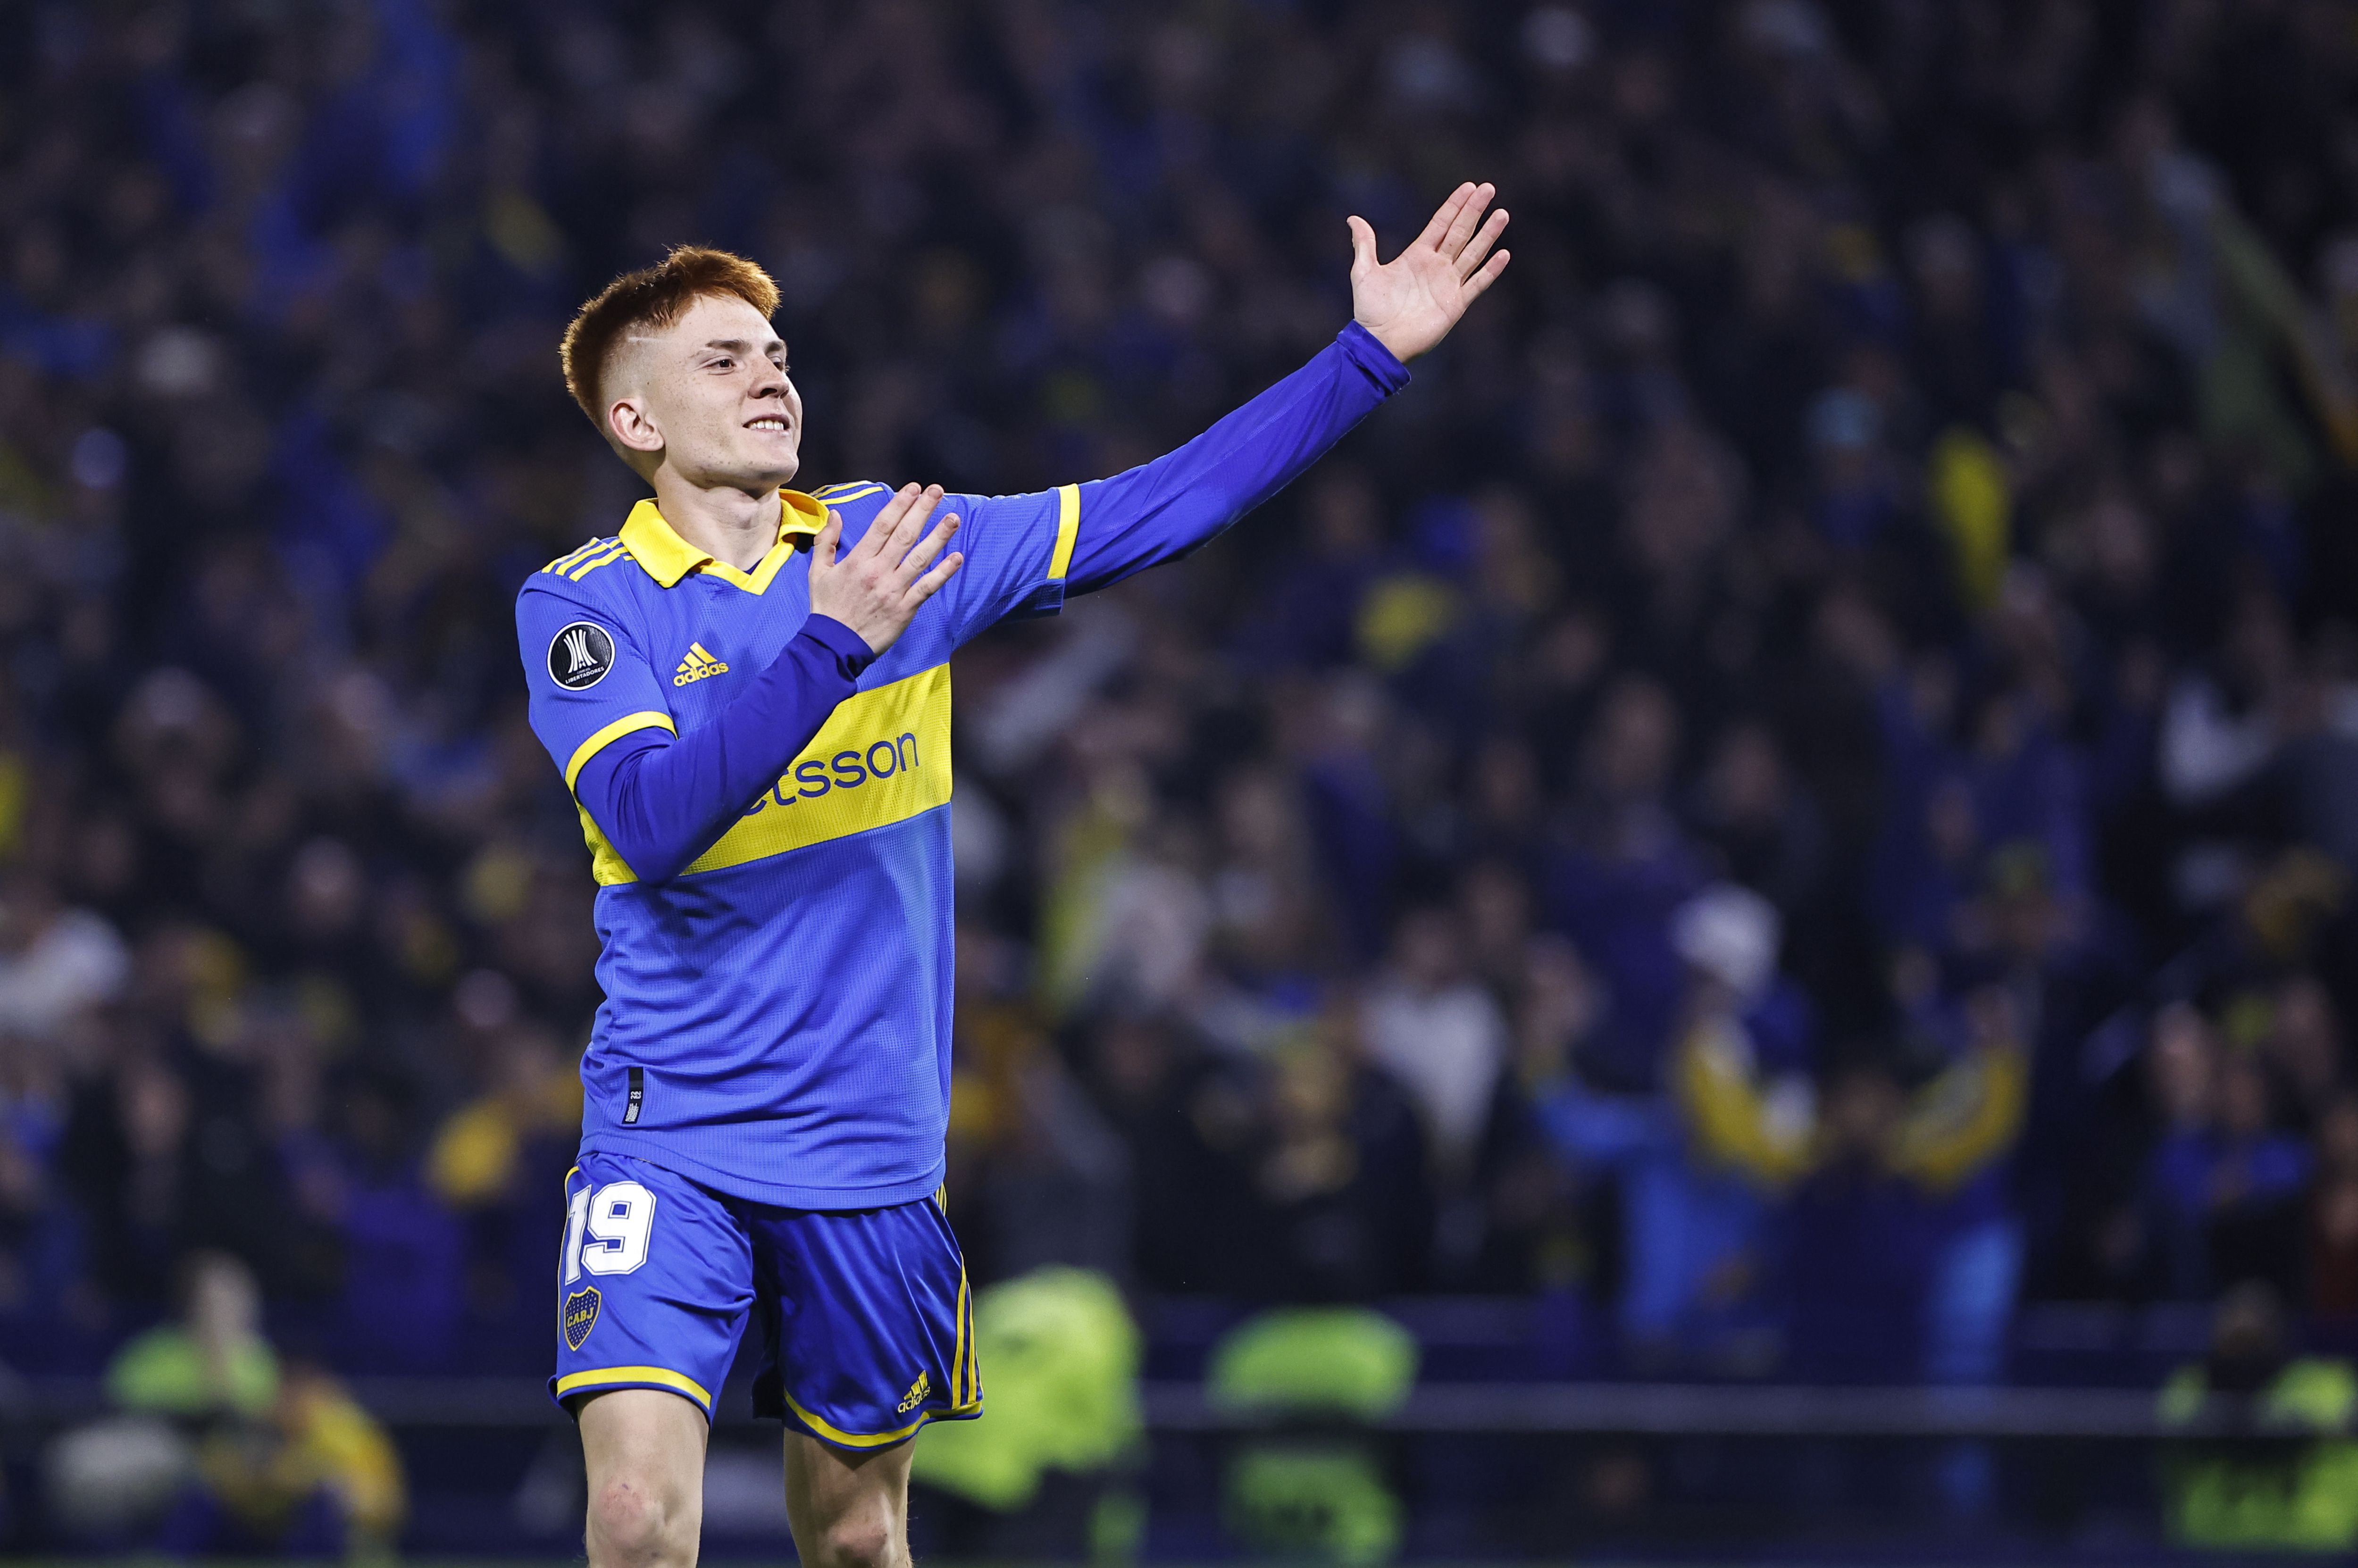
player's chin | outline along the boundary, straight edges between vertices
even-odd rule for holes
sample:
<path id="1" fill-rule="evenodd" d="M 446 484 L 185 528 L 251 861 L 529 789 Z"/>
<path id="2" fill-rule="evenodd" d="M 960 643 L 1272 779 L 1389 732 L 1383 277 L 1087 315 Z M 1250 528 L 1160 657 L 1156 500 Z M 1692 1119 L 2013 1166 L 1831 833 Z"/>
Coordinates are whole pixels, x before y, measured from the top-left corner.
<path id="1" fill-rule="evenodd" d="M 738 453 L 738 465 L 742 475 L 765 484 L 785 485 L 799 470 L 798 441 L 792 432 L 781 436 L 749 432 Z"/>

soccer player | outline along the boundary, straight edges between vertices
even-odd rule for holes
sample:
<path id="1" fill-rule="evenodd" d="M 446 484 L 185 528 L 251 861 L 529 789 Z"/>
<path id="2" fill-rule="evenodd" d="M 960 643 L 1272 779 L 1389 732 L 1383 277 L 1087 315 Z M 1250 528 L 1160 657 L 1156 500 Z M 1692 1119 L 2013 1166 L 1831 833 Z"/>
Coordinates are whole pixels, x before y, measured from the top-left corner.
<path id="1" fill-rule="evenodd" d="M 556 1400 L 579 1420 L 589 1476 L 587 1549 L 595 1566 L 695 1560 L 708 1420 L 750 1315 L 760 1336 L 754 1408 L 784 1422 L 787 1500 L 797 1552 L 813 1568 L 904 1564 L 909 1441 L 925 1422 L 979 1414 L 967 1276 L 942 1206 L 951 1024 L 950 655 L 998 621 L 1039 613 L 1203 545 L 1293 479 L 1409 378 L 1403 363 L 1434 346 L 1507 266 L 1491 186 L 1465 185 L 1397 259 L 1379 265 L 1370 226 L 1351 217 L 1353 321 L 1309 362 L 1174 452 L 1113 478 L 1018 497 L 944 496 L 939 489 L 860 481 L 794 492 L 805 414 L 771 319 L 778 291 L 754 265 L 695 247 L 617 279 L 579 310 L 562 348 L 568 386 L 605 440 L 653 490 L 621 525 L 530 577 L 516 603 L 532 721 L 577 802 L 593 867 L 603 1002 L 582 1067 L 587 1107 L 561 1249 Z"/>

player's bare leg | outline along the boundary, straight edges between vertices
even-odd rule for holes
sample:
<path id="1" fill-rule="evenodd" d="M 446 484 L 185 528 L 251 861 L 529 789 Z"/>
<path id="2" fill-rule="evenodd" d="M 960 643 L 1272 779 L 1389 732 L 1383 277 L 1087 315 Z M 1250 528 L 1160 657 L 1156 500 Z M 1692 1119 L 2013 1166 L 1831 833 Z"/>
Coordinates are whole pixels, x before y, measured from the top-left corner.
<path id="1" fill-rule="evenodd" d="M 697 1562 L 701 1521 L 701 1489 L 709 1427 L 701 1411 L 684 1397 L 648 1389 L 623 1389 L 590 1396 L 579 1412 L 589 1487 L 585 1544 L 590 1568 L 687 1568 Z"/>
<path id="2" fill-rule="evenodd" d="M 804 1433 L 791 1431 L 785 1434 L 785 1474 L 788 1511 L 796 1549 L 804 1568 L 908 1568 L 907 1498 L 914 1443 L 903 1443 L 881 1450 L 855 1454 L 835 1449 Z"/>

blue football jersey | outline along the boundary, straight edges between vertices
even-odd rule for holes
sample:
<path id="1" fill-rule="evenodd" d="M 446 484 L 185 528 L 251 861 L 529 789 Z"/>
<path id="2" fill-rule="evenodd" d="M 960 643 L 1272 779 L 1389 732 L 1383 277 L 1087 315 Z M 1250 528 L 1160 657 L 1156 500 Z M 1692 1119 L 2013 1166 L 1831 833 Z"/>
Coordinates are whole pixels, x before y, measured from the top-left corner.
<path id="1" fill-rule="evenodd" d="M 1079 509 L 1076 489 L 1030 496 L 947 498 L 936 515 L 958 514 L 964 565 L 836 709 L 816 739 L 685 872 L 662 885 L 642 884 L 584 808 L 580 817 L 593 862 L 602 1005 L 585 1060 L 584 1150 L 640 1154 L 729 1193 L 784 1206 L 843 1209 L 913 1202 L 941 1184 L 948 1091 L 954 881 L 951 860 L 950 654 L 968 637 L 1010 614 L 1057 609 Z M 872 482 L 784 495 L 780 540 L 751 572 L 689 546 L 644 500 L 614 537 L 594 541 L 533 575 L 519 594 L 517 612 L 535 730 L 572 785 L 591 755 L 637 730 L 692 730 L 727 703 L 732 684 L 776 659 L 809 613 L 806 543 L 835 509 L 849 549 L 892 492 Z"/>
<path id="2" fill-rule="evenodd" d="M 644 882 L 585 806 L 579 814 L 596 881 L 601 1005 L 586 1057 L 583 1151 L 637 1156 L 739 1197 L 791 1207 L 849 1210 L 910 1203 L 943 1181 L 950 1065 L 954 884 L 951 860 L 951 653 L 1002 618 L 1055 612 L 1065 598 L 1195 549 L 1281 488 L 1409 379 L 1399 362 L 1356 323 L 1308 363 L 1171 454 L 1111 478 L 1011 497 L 946 496 L 936 514 L 963 519 L 954 544 L 966 561 L 763 792 L 718 807 L 741 813 L 678 874 Z M 697 735 L 729 708 L 733 687 L 775 662 L 809 615 L 807 560 L 796 548 L 838 512 L 847 549 L 861 537 L 893 492 L 882 483 L 852 483 L 784 495 L 779 540 L 751 572 L 714 559 L 680 538 L 651 500 L 639 503 L 616 536 L 594 540 L 527 579 L 516 611 L 533 726 L 572 790 L 603 749 L 652 729 Z"/>

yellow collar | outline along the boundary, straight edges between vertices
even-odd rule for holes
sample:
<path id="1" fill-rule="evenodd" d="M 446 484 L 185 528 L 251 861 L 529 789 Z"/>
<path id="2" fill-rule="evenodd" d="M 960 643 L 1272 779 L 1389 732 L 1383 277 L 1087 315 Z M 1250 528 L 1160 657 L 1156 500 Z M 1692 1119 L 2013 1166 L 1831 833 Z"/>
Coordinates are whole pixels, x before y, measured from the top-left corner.
<path id="1" fill-rule="evenodd" d="M 719 560 L 686 541 L 666 522 L 654 499 L 640 500 L 627 518 L 618 536 L 635 560 L 661 586 L 671 589 L 691 572 L 703 569 L 753 593 L 762 594 L 794 549 L 796 536 L 814 536 L 825 527 L 827 507 L 810 496 L 792 490 L 781 490 L 782 510 L 777 542 L 750 573 Z"/>

